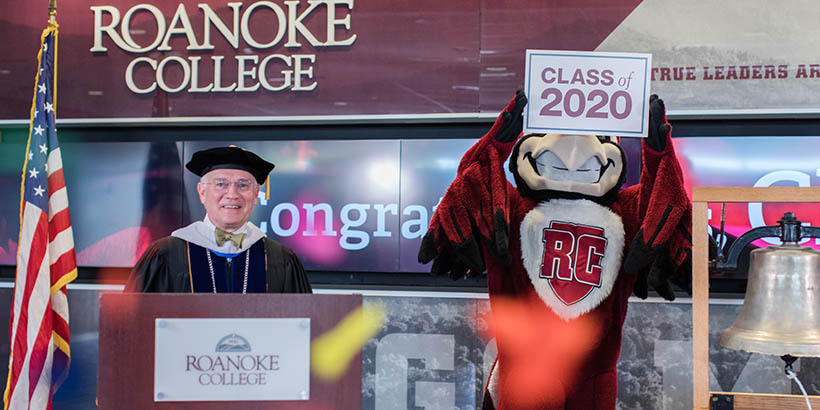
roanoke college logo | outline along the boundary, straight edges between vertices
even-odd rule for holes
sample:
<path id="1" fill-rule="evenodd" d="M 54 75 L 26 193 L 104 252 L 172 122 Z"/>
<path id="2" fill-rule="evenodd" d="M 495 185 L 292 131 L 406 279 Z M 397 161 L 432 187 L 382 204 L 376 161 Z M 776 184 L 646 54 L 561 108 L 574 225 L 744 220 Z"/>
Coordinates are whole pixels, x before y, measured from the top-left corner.
<path id="1" fill-rule="evenodd" d="M 218 342 L 215 349 L 216 352 L 251 352 L 251 347 L 248 341 L 243 337 L 237 334 L 233 333 L 223 337 Z"/>
<path id="2" fill-rule="evenodd" d="M 566 305 L 577 303 L 588 295 L 596 288 L 600 288 L 602 283 L 602 268 L 607 242 L 603 228 L 558 221 L 551 221 L 549 227 L 543 229 L 542 241 L 544 246 L 544 250 L 539 277 L 547 279 L 556 296 Z"/>
<path id="3" fill-rule="evenodd" d="M 216 354 L 186 355 L 186 372 L 191 372 L 197 375 L 197 382 L 201 385 L 266 385 L 268 374 L 279 370 L 279 354 L 251 354 L 251 346 L 247 339 L 237 334 L 233 333 L 220 338 L 215 347 Z"/>

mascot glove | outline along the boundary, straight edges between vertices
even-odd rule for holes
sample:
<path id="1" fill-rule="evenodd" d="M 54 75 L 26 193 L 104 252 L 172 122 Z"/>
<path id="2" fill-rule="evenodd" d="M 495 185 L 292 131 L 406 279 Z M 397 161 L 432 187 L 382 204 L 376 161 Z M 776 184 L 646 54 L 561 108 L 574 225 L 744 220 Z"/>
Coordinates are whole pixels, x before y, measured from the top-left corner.
<path id="1" fill-rule="evenodd" d="M 667 121 L 664 101 L 659 98 L 657 94 L 652 94 L 650 97 L 649 122 L 648 134 L 646 142 L 649 147 L 658 152 L 664 151 L 671 133 L 671 126 Z"/>
<path id="2" fill-rule="evenodd" d="M 658 247 L 650 252 L 652 256 L 648 270 L 644 268 L 638 276 L 634 289 L 635 296 L 645 299 L 648 295 L 649 285 L 662 297 L 668 300 L 674 300 L 675 296 L 670 281 L 691 295 L 691 256 L 692 252 L 691 233 L 691 206 L 683 214 L 674 231 L 664 245 Z M 633 241 L 633 246 L 637 245 Z"/>

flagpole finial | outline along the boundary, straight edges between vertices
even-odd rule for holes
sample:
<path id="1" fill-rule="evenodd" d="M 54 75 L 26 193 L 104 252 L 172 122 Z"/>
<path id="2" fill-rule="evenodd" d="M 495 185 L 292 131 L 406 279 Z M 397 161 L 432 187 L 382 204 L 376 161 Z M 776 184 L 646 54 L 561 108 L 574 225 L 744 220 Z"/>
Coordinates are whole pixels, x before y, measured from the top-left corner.
<path id="1" fill-rule="evenodd" d="M 56 0 L 49 0 L 49 9 L 50 22 L 55 22 L 56 18 L 57 9 Z"/>

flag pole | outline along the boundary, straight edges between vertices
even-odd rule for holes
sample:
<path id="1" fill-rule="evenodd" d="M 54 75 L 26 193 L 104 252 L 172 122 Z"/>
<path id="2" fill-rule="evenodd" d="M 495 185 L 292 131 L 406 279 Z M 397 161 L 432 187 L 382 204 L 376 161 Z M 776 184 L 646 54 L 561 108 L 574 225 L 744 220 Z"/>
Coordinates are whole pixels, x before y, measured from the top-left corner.
<path id="1" fill-rule="evenodd" d="M 52 24 L 56 22 L 56 17 L 57 9 L 56 0 L 50 0 L 49 5 L 49 22 L 52 23 Z"/>

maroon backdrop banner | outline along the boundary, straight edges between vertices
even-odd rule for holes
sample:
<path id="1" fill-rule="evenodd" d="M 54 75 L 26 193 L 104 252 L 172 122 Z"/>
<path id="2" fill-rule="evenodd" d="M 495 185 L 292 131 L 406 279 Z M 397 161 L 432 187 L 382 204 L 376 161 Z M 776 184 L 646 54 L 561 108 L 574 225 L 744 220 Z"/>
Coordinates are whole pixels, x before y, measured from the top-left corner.
<path id="1" fill-rule="evenodd" d="M 284 1 L 235 3 L 211 1 L 205 5 L 189 0 L 149 3 L 120 0 L 81 0 L 59 3 L 58 108 L 61 119 L 175 117 L 469 113 L 498 111 L 523 84 L 525 48 L 594 50 L 640 2 L 636 0 L 601 1 L 475 0 Z M 0 3 L 0 90 L 0 119 L 28 119 L 39 38 L 48 18 L 46 1 Z"/>

